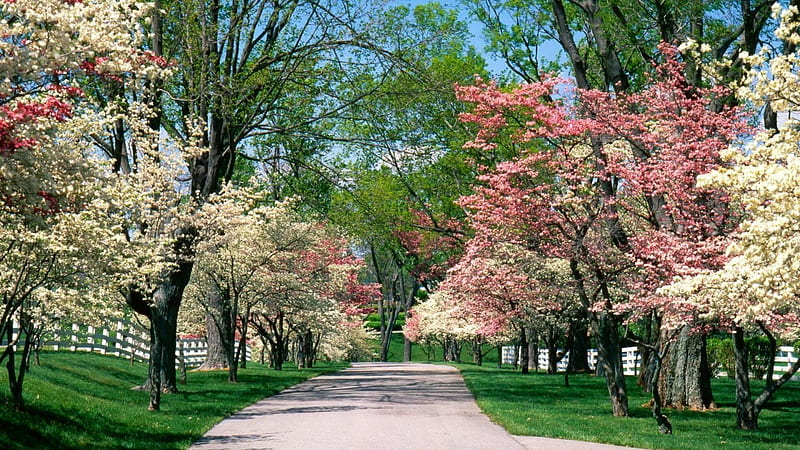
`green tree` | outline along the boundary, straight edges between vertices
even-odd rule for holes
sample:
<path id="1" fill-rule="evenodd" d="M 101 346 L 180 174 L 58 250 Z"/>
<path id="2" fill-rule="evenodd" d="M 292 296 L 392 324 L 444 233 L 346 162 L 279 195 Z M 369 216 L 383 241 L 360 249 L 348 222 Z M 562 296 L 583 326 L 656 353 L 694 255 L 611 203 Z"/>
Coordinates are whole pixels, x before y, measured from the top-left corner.
<path id="1" fill-rule="evenodd" d="M 461 148 L 470 132 L 457 116 L 466 110 L 455 98 L 453 84 L 471 83 L 476 75 L 486 76 L 485 62 L 467 43 L 469 32 L 466 24 L 458 19 L 458 13 L 433 3 L 414 7 L 397 7 L 387 13 L 384 45 L 410 49 L 402 53 L 403 63 L 388 75 L 366 74 L 358 82 L 375 90 L 369 101 L 359 104 L 350 120 L 343 121 L 336 127 L 343 135 L 352 137 L 345 147 L 349 178 L 336 196 L 331 217 L 349 228 L 359 240 L 370 263 L 371 276 L 383 286 L 383 297 L 377 306 L 381 321 L 381 359 L 386 359 L 391 331 L 400 312 L 408 312 L 421 288 L 434 289 L 465 233 L 459 222 L 464 212 L 453 202 L 468 191 L 476 174 L 474 167 L 467 162 L 470 157 L 484 158 Z M 410 359 L 410 341 L 406 340 L 406 357 Z"/>

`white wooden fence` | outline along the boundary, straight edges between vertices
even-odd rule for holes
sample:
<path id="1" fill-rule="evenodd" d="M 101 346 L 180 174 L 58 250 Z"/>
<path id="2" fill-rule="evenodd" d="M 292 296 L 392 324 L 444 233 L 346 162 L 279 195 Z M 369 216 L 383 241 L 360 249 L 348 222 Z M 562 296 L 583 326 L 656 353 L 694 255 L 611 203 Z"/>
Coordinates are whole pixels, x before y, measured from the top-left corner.
<path id="1" fill-rule="evenodd" d="M 76 324 L 62 328 L 59 332 L 45 336 L 42 348 L 57 350 L 93 352 L 142 361 L 148 361 L 150 353 L 150 338 L 148 330 L 137 323 L 125 320 L 118 320 L 109 323 L 102 327 Z M 205 360 L 207 353 L 207 345 L 205 339 L 192 337 L 179 337 L 176 350 L 176 358 L 183 358 L 187 367 L 197 367 Z M 251 348 L 247 346 L 245 354 L 246 360 L 251 361 Z M 18 331 L 18 326 L 15 322 L 13 334 L 16 338 Z M 6 345 L 6 339 L 2 339 L 2 346 Z"/>
<path id="2" fill-rule="evenodd" d="M 792 364 L 796 362 L 800 356 L 793 346 L 782 346 L 777 349 L 774 367 L 774 373 L 773 377 L 777 379 L 790 368 Z M 638 375 L 641 365 L 641 359 L 637 347 L 624 347 L 622 350 L 622 358 L 624 373 L 627 375 Z M 503 346 L 502 351 L 502 360 L 503 364 L 512 364 L 515 356 L 515 347 L 511 346 Z M 548 365 L 549 349 L 540 349 L 538 356 L 539 368 L 546 368 Z M 598 353 L 596 349 L 590 349 L 587 354 L 590 367 L 593 371 L 597 363 Z M 569 360 L 569 352 L 557 363 L 558 370 L 565 371 Z M 726 376 L 726 372 L 719 372 L 717 376 Z M 800 379 L 800 375 L 796 374 L 793 379 Z M 562 349 L 558 349 L 559 353 L 565 351 Z"/>

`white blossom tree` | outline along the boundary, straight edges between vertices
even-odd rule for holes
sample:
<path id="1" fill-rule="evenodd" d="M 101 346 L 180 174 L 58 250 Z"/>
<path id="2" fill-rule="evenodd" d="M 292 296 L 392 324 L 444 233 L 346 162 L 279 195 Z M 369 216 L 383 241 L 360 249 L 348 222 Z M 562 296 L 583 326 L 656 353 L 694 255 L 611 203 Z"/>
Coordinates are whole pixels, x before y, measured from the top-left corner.
<path id="1" fill-rule="evenodd" d="M 3 301 L 0 307 L 0 334 L 8 337 L 8 345 L 0 356 L 0 361 L 5 360 L 14 404 L 18 410 L 23 408 L 22 388 L 30 351 L 38 328 L 51 318 L 71 314 L 87 314 L 87 310 L 104 305 L 105 290 L 97 285 L 110 280 L 103 276 L 111 271 L 125 274 L 130 261 L 114 250 L 123 242 L 124 219 L 121 213 L 124 203 L 106 166 L 87 152 L 86 138 L 103 124 L 104 116 L 92 113 L 75 78 L 96 75 L 94 67 L 100 63 L 108 76 L 141 69 L 137 50 L 141 35 L 135 26 L 148 11 L 148 4 L 133 0 L 92 0 L 78 1 L 56 0 L 9 0 L 0 5 L 0 177 L 0 293 Z M 15 346 L 25 340 L 19 366 L 15 362 Z M 18 336 L 11 338 L 15 318 L 20 326 Z"/>
<path id="2" fill-rule="evenodd" d="M 271 362 L 278 370 L 289 356 L 289 349 L 293 344 L 298 365 L 310 366 L 322 347 L 329 357 L 347 356 L 349 350 L 359 351 L 356 328 L 362 328 L 359 318 L 364 304 L 377 294 L 373 286 L 359 284 L 358 275 L 363 263 L 348 253 L 346 241 L 336 236 L 336 232 L 324 224 L 311 220 L 305 220 L 293 210 L 294 203 L 290 201 L 269 205 L 261 205 L 258 191 L 250 188 L 225 189 L 220 195 L 212 195 L 199 211 L 197 222 L 201 235 L 196 248 L 197 256 L 192 280 L 187 292 L 192 301 L 199 303 L 211 318 L 210 329 L 215 329 L 225 351 L 230 382 L 236 381 L 236 368 L 242 358 L 234 353 L 234 337 L 238 330 L 240 341 L 240 350 L 244 348 L 248 332 L 248 324 L 252 324 L 271 354 Z M 343 351 L 333 352 L 330 342 L 347 343 Z"/>

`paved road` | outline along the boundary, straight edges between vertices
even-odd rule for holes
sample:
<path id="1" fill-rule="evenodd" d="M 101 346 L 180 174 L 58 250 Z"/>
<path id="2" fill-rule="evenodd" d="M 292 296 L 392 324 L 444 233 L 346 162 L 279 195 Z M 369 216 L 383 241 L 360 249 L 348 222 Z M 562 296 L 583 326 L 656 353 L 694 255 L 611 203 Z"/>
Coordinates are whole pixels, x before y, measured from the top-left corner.
<path id="1" fill-rule="evenodd" d="M 448 366 L 423 364 L 359 363 L 343 371 L 317 377 L 252 405 L 222 421 L 191 447 L 196 450 L 215 449 L 303 449 L 392 450 L 413 449 L 418 450 L 473 449 L 499 450 L 528 449 L 604 449 L 623 448 L 597 444 L 530 437 L 512 436 L 481 413 L 457 369 Z"/>

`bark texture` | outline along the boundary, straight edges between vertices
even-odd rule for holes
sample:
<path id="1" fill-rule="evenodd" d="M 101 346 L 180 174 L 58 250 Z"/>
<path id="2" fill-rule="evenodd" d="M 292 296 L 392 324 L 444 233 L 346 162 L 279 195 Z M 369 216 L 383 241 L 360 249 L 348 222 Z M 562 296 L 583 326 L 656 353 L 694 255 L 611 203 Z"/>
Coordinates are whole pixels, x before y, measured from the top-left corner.
<path id="1" fill-rule="evenodd" d="M 223 338 L 219 328 L 215 323 L 214 317 L 209 313 L 206 317 L 206 331 L 207 355 L 205 360 L 197 370 L 201 371 L 220 370 L 228 368 L 224 347 L 222 343 Z"/>
<path id="2" fill-rule="evenodd" d="M 706 351 L 706 337 L 700 334 L 692 333 L 690 325 L 685 325 L 669 345 L 669 349 L 663 357 L 662 368 L 658 381 L 658 385 L 662 400 L 661 406 L 665 407 L 681 409 L 704 410 L 716 407 L 711 388 L 711 374 Z M 663 332 L 661 338 L 663 342 L 670 338 Z"/>

